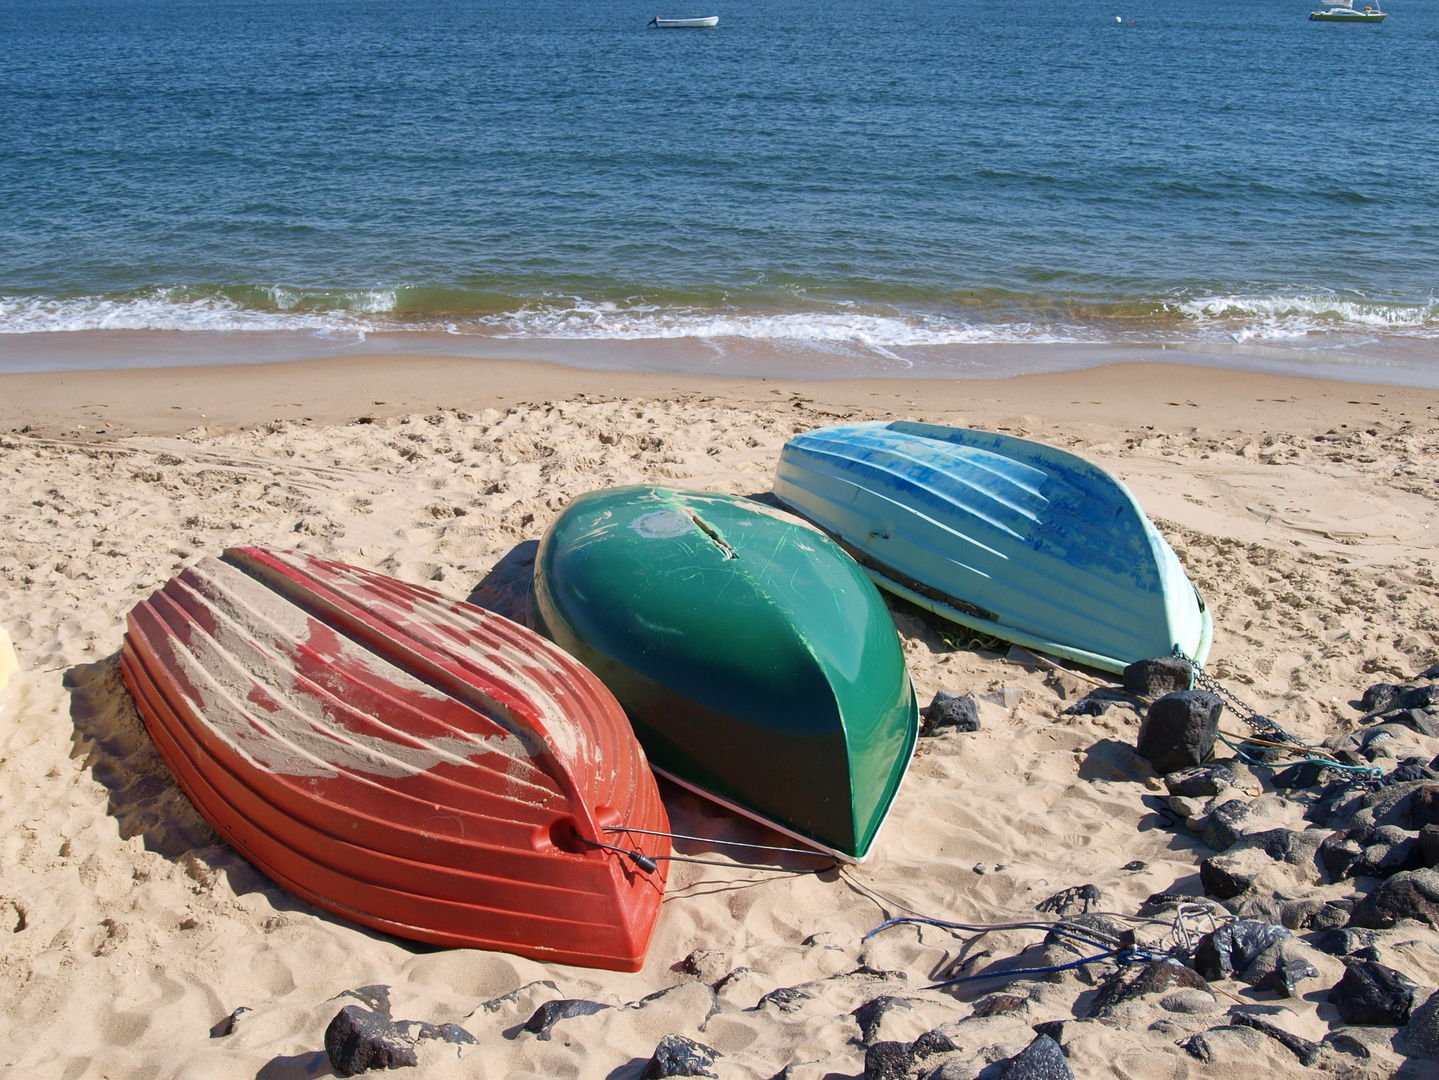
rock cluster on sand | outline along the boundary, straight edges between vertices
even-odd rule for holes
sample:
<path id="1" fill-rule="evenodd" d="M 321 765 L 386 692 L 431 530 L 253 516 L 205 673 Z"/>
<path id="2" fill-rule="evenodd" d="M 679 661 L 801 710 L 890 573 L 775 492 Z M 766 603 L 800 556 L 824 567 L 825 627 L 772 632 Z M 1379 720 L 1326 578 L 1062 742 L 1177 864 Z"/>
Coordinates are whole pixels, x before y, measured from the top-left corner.
<path id="1" fill-rule="evenodd" d="M 1193 941 L 1169 940 L 1167 954 L 1140 945 L 1134 924 L 1090 909 L 1104 898 L 1095 884 L 1069 886 L 1034 904 L 1036 910 L 1059 918 L 1024 973 L 959 1013 L 938 987 L 914 989 L 903 974 L 860 964 L 819 980 L 767 990 L 749 1009 L 782 1024 L 823 1016 L 846 998 L 859 1002 L 847 1011 L 864 1056 L 864 1080 L 1065 1080 L 1074 1076 L 1066 1051 L 1093 1024 L 1121 1029 L 1139 1022 L 1173 1036 L 1175 1047 L 1207 1066 L 1221 1067 L 1273 1047 L 1298 1066 L 1361 1072 L 1380 1050 L 1373 1033 L 1390 1028 L 1389 1050 L 1416 1060 L 1439 1057 L 1439 995 L 1383 961 L 1399 943 L 1385 932 L 1402 925 L 1439 926 L 1439 874 L 1432 840 L 1439 832 L 1439 759 L 1382 757 L 1378 748 L 1395 739 L 1336 738 L 1308 781 L 1276 787 L 1274 777 L 1291 769 L 1259 756 L 1213 760 L 1220 699 L 1179 685 L 1190 677 L 1190 666 L 1163 658 L 1127 671 L 1125 693 L 1150 705 L 1136 735 L 1139 751 L 1157 767 L 1177 824 L 1211 851 L 1196 867 L 1204 896 L 1172 891 L 1151 896 L 1145 915 L 1184 921 L 1184 908 L 1207 913 L 1211 929 Z M 344 1007 L 326 1033 L 326 1050 L 339 1073 L 413 1064 L 418 1039 L 442 1037 L 435 1028 L 390 1021 L 387 1000 L 372 987 L 353 992 L 372 1008 Z M 724 950 L 696 949 L 674 969 L 697 980 L 692 1031 L 703 1033 L 750 971 L 727 968 Z M 645 1010 L 672 991 L 627 1004 L 550 996 L 515 1029 L 543 1042 L 606 1010 Z M 719 1076 L 721 1051 L 678 1031 L 656 1043 L 640 1077 Z M 975 697 L 941 691 L 926 712 L 930 737 L 980 730 Z M 1327 980 L 1335 1026 L 1326 1031 L 1298 1024 L 1301 995 Z M 1413 685 L 1370 687 L 1360 707 L 1430 700 Z M 825 934 L 814 934 L 805 946 L 847 954 Z M 1327 768 L 1346 749 L 1359 769 Z M 791 1063 L 774 1080 L 808 1075 Z M 1069 1016 L 1053 1017 L 1054 1008 L 1067 999 Z M 1374 720 L 1392 716 L 1381 708 L 1364 714 Z M 1248 987 L 1245 997 L 1218 986 Z M 957 981 L 973 977 L 968 960 Z M 1425 738 L 1422 724 L 1403 729 Z"/>
<path id="2" fill-rule="evenodd" d="M 1378 932 L 1409 924 L 1439 925 L 1439 757 L 1393 756 L 1405 733 L 1433 737 L 1432 713 L 1439 710 L 1439 684 L 1432 681 L 1438 665 L 1409 683 L 1370 685 L 1356 704 L 1369 726 L 1328 741 L 1298 773 L 1265 760 L 1270 747 L 1252 744 L 1248 763 L 1211 761 L 1219 699 L 1193 691 L 1170 692 L 1152 703 L 1139 733 L 1139 749 L 1164 775 L 1171 808 L 1214 854 L 1202 860 L 1199 870 L 1204 892 L 1239 917 L 1204 936 L 1190 958 L 1198 974 L 1209 980 L 1237 978 L 1282 1000 L 1294 997 L 1303 981 L 1320 978 L 1321 953 L 1338 957 L 1345 967 L 1326 995 L 1343 1024 L 1404 1029 L 1423 997 L 1417 983 L 1381 961 Z M 1428 1054 L 1437 1005 L 1413 1032 L 1400 1032 L 1396 1042 Z M 1210 1062 L 1217 1052 L 1206 1034 L 1196 1034 L 1183 1045 L 1195 1056 Z M 1299 1042 L 1290 1047 L 1307 1066 L 1319 1058 L 1322 1046 Z M 1256 1018 L 1244 1017 L 1245 1026 L 1273 1035 Z M 1153 898 L 1160 909 L 1179 900 L 1171 895 Z M 1402 711 L 1406 721 L 1401 731 L 1391 726 Z M 1324 760 L 1350 768 L 1326 768 Z"/>

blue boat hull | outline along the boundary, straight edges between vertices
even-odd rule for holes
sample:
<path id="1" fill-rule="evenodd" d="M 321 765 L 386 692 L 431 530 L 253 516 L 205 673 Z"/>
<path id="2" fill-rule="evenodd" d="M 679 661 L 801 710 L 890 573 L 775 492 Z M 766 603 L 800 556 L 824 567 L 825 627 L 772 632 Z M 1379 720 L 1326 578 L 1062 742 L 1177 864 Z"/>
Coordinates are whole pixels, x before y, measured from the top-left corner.
<path id="1" fill-rule="evenodd" d="M 880 586 L 957 623 L 1030 648 L 1114 672 L 1137 660 L 1170 653 L 1175 646 L 1202 663 L 1213 635 L 1211 615 L 1171 549 L 1121 481 L 1075 455 L 1045 445 L 1000 434 L 906 422 L 873 422 L 822 428 L 795 437 L 784 447 L 774 487 L 775 496 L 844 543 Z"/>

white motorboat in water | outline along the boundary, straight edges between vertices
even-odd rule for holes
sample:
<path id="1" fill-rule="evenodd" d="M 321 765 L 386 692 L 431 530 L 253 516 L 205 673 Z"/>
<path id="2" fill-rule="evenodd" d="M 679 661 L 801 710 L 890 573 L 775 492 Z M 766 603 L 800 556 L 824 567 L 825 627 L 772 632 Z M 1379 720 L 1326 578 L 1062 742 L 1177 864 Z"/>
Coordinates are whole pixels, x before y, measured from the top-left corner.
<path id="1" fill-rule="evenodd" d="M 717 26 L 719 19 L 718 15 L 706 17 L 671 19 L 654 17 L 649 25 L 658 28 L 711 28 Z"/>
<path id="2" fill-rule="evenodd" d="M 1380 10 L 1376 4 L 1366 5 L 1362 9 L 1356 9 L 1353 5 L 1353 0 L 1333 0 L 1322 10 L 1310 12 L 1309 19 L 1313 21 L 1327 21 L 1379 23 L 1387 19 L 1387 13 Z"/>

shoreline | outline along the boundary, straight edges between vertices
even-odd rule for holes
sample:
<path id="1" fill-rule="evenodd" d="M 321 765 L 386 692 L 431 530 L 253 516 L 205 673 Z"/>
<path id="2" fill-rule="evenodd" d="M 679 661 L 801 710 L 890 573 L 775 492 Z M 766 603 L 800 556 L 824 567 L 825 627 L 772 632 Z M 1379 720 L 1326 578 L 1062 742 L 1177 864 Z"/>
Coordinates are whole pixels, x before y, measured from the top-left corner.
<path id="1" fill-rule="evenodd" d="M 258 364 L 0 374 L 0 431 L 104 441 L 131 435 L 219 434 L 278 420 L 326 425 L 400 416 L 436 409 L 480 410 L 583 396 L 660 398 L 698 394 L 757 405 L 792 398 L 804 409 L 947 417 L 946 422 L 1061 421 L 1068 425 L 1132 423 L 1189 426 L 1252 434 L 1278 430 L 1310 431 L 1374 421 L 1433 418 L 1439 410 L 1439 390 L 1332 380 L 1153 361 L 1133 361 L 998 379 L 839 378 L 831 379 L 762 378 L 591 369 L 535 360 L 375 355 Z"/>
<path id="2" fill-rule="evenodd" d="M 1277 340 L 1067 341 L 975 341 L 959 344 L 897 345 L 871 342 L 865 335 L 817 338 L 722 336 L 618 337 L 613 338 L 473 335 L 426 331 L 323 334 L 263 331 L 88 330 L 0 335 L 0 375 L 206 367 L 252 367 L 321 361 L 357 363 L 369 358 L 414 364 L 443 360 L 536 362 L 592 371 L 647 373 L 741 379 L 778 378 L 806 381 L 880 378 L 957 380 L 998 379 L 1081 370 L 1118 363 L 1150 362 L 1341 381 L 1439 389 L 1439 339 L 1400 336 L 1373 338 L 1339 332 Z"/>

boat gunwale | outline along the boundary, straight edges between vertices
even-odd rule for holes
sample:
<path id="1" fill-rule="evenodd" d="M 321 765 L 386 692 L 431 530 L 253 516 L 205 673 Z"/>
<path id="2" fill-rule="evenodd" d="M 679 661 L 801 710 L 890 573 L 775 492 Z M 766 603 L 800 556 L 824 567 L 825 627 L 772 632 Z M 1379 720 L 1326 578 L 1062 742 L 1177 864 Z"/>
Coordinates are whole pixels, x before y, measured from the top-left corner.
<path id="1" fill-rule="evenodd" d="M 819 526 L 814 527 L 819 528 L 856 561 L 876 585 L 928 611 L 970 628 L 1043 653 L 1112 672 L 1122 672 L 1127 663 L 1119 659 L 1065 645 L 1014 629 L 999 621 L 998 615 L 923 583 L 889 573 L 878 561 Z M 1191 658 L 1202 665 L 1212 641 L 1213 626 L 1212 615 L 1196 588 L 1195 595 L 1201 617 L 1200 635 Z"/>

